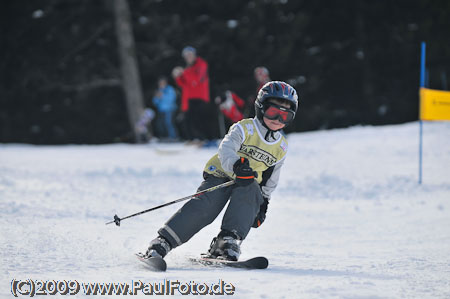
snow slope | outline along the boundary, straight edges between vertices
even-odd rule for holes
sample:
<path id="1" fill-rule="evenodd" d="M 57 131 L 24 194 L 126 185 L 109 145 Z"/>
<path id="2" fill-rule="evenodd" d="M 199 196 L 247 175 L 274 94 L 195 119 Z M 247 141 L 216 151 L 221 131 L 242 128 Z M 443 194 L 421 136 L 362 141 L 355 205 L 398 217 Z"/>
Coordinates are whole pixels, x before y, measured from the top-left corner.
<path id="1" fill-rule="evenodd" d="M 418 186 L 418 122 L 401 125 L 376 127 L 362 127 L 288 135 L 290 150 L 278 188 L 273 195 L 266 222 L 259 228 L 252 231 L 242 245 L 242 258 L 263 255 L 270 259 L 268 270 L 249 271 L 230 269 L 212 269 L 190 264 L 187 258 L 205 251 L 220 228 L 220 218 L 196 235 L 191 241 L 173 251 L 167 258 L 169 269 L 164 273 L 150 272 L 135 259 L 133 253 L 145 250 L 157 230 L 182 204 L 176 205 L 123 221 L 121 227 L 105 224 L 115 214 L 123 216 L 194 193 L 201 180 L 202 167 L 216 149 L 197 149 L 179 144 L 80 146 L 52 146 L 0 145 L 0 221 L 1 297 L 11 297 L 11 280 L 76 280 L 80 282 L 134 282 L 157 283 L 165 280 L 213 284 L 222 280 L 235 286 L 234 298 L 359 298 L 363 297 L 450 298 L 450 123 L 426 123 L 424 130 L 424 183 Z M 81 289 L 77 297 L 84 296 Z"/>

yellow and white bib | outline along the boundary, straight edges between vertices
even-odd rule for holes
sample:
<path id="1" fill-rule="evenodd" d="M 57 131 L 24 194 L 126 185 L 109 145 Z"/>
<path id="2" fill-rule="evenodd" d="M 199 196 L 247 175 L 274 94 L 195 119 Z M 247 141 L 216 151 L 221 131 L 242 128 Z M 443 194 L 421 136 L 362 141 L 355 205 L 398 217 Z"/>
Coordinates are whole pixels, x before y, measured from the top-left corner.
<path id="1" fill-rule="evenodd" d="M 266 141 L 259 129 L 255 119 L 244 119 L 234 125 L 240 129 L 243 139 L 240 148 L 237 153 L 241 157 L 248 158 L 251 168 L 258 173 L 257 181 L 261 184 L 263 172 L 275 165 L 284 159 L 286 155 L 288 146 L 286 138 L 282 134 L 278 133 L 278 138 L 271 142 Z M 230 172 L 226 172 L 223 168 L 217 154 L 215 154 L 206 164 L 204 171 L 218 177 L 229 177 L 234 178 L 234 174 Z"/>

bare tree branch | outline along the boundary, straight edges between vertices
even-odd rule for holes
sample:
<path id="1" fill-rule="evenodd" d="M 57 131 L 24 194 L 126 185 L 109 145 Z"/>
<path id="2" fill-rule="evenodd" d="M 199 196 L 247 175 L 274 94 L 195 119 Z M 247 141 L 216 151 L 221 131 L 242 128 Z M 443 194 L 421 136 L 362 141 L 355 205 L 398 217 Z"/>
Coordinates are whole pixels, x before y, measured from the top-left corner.
<path id="1" fill-rule="evenodd" d="M 59 63 L 60 66 L 64 64 L 73 56 L 84 49 L 89 47 L 92 43 L 96 41 L 101 34 L 109 28 L 110 28 L 110 23 L 105 23 L 107 24 L 103 24 L 99 27 L 97 29 L 92 35 L 82 42 L 78 44 L 78 46 L 74 48 L 62 57 Z"/>

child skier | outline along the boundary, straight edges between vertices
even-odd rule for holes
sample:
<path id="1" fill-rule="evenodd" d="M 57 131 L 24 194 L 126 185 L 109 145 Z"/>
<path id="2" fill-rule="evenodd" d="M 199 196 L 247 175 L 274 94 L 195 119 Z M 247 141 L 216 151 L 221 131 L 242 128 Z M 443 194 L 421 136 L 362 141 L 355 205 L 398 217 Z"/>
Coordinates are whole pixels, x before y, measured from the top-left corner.
<path id="1" fill-rule="evenodd" d="M 240 244 L 246 237 L 251 227 L 257 228 L 264 222 L 270 197 L 277 185 L 280 173 L 287 151 L 287 141 L 280 131 L 294 119 L 298 105 L 298 98 L 296 90 L 287 83 L 279 81 L 272 81 L 267 83 L 259 90 L 255 103 L 256 116 L 252 119 L 244 119 L 234 124 L 224 138 L 219 147 L 218 153 L 209 160 L 204 169 L 203 176 L 204 180 L 198 190 L 203 190 L 230 180 L 235 180 L 235 184 L 193 198 L 174 214 L 158 232 L 158 237 L 151 242 L 143 258 L 158 257 L 164 257 L 172 249 L 186 242 L 201 229 L 213 222 L 228 202 L 229 203 L 223 218 L 220 233 L 213 240 L 208 251 L 209 255 L 214 258 L 237 261 L 240 254 Z"/>

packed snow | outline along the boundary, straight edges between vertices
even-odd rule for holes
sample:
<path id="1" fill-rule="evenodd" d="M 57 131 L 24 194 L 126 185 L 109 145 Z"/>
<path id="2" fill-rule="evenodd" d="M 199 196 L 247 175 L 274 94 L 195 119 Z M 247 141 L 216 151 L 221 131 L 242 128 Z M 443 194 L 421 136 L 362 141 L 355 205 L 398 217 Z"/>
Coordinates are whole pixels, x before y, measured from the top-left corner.
<path id="1" fill-rule="evenodd" d="M 181 207 L 180 203 L 123 221 L 120 227 L 105 224 L 116 214 L 122 217 L 194 193 L 200 183 L 203 166 L 217 148 L 196 148 L 188 145 L 155 143 L 140 145 L 121 144 L 92 146 L 40 146 L 9 144 L 0 145 L 0 211 L 1 297 L 11 297 L 13 281 L 59 281 L 132 283 L 137 281 L 154 284 L 166 281 L 177 281 L 184 284 L 216 284 L 221 281 L 234 287 L 234 298 L 359 298 L 363 297 L 450 298 L 450 122 L 424 123 L 423 184 L 418 184 L 419 123 L 376 127 L 362 126 L 336 130 L 288 134 L 289 151 L 279 185 L 270 202 L 266 221 L 259 229 L 253 229 L 242 245 L 242 259 L 264 255 L 271 262 L 266 270 L 217 269 L 192 264 L 188 259 L 208 250 L 211 239 L 219 232 L 221 216 L 185 244 L 175 249 L 167 256 L 168 270 L 162 273 L 151 272 L 133 256 L 136 252 L 144 251 L 166 220 Z M 76 296 L 85 296 L 82 287 Z"/>

